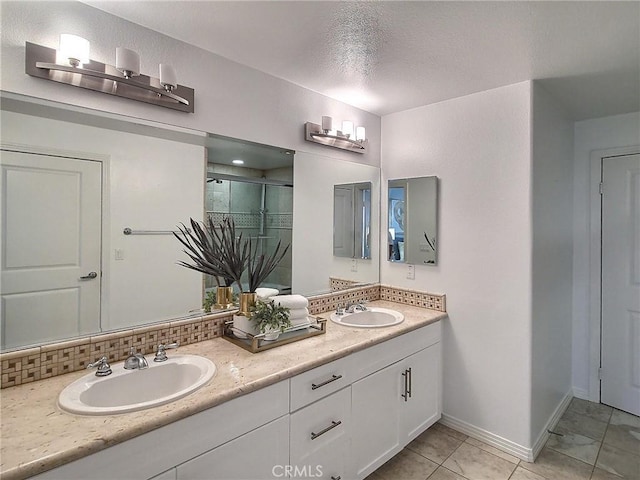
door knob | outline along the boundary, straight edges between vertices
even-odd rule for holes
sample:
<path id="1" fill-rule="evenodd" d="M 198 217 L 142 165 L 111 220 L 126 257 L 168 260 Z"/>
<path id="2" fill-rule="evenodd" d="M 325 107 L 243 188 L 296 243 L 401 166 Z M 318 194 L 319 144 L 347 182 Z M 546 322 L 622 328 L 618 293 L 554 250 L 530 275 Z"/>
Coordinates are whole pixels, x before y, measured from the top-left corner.
<path id="1" fill-rule="evenodd" d="M 84 276 L 80 277 L 80 280 L 84 280 L 93 279 L 97 278 L 97 272 L 93 271 L 88 274 Z"/>

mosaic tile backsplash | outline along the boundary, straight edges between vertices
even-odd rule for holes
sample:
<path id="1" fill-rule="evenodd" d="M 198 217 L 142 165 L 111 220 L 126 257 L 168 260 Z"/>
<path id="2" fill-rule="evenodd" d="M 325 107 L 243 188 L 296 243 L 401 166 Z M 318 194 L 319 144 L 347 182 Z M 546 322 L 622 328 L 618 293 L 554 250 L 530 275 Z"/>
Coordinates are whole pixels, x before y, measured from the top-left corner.
<path id="1" fill-rule="evenodd" d="M 215 338 L 221 336 L 224 323 L 232 318 L 232 312 L 223 312 L 199 317 L 88 337 L 0 354 L 1 376 L 0 388 L 15 386 L 83 369 L 90 363 L 105 355 L 110 363 L 123 361 L 128 356 L 131 347 L 145 355 L 153 354 L 158 343 L 170 343 L 178 341 L 181 346 Z M 350 288 L 344 283 L 343 289 L 324 294 L 309 297 L 309 313 L 315 315 L 335 310 L 339 306 L 366 301 L 385 300 L 439 311 L 446 312 L 445 295 L 433 294 L 377 284 Z"/>

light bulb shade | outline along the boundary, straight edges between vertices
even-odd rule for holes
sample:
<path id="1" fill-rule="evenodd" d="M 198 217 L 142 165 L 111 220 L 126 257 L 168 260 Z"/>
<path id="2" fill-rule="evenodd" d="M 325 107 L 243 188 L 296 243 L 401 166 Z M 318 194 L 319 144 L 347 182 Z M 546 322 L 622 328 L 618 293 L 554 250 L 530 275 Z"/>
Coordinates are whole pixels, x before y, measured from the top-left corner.
<path id="1" fill-rule="evenodd" d="M 364 141 L 366 137 L 365 134 L 365 127 L 360 126 L 356 128 L 356 140 L 359 141 Z"/>
<path id="2" fill-rule="evenodd" d="M 116 69 L 124 73 L 126 77 L 139 75 L 140 71 L 140 57 L 135 51 L 121 47 L 116 47 Z"/>
<path id="3" fill-rule="evenodd" d="M 60 60 L 66 62 L 73 66 L 78 66 L 81 64 L 86 64 L 90 62 L 89 56 L 90 48 L 90 44 L 88 40 L 78 36 L 70 34 L 60 34 L 59 51 Z"/>
<path id="4" fill-rule="evenodd" d="M 328 116 L 322 116 L 322 130 L 326 132 L 331 131 L 332 129 L 332 117 Z"/>
<path id="5" fill-rule="evenodd" d="M 342 124 L 342 134 L 348 137 L 352 137 L 354 133 L 354 129 L 353 122 L 349 121 L 343 121 Z"/>
<path id="6" fill-rule="evenodd" d="M 165 64 L 159 64 L 159 76 L 160 84 L 164 87 L 168 87 L 175 88 L 177 85 L 177 75 L 175 69 L 171 65 Z"/>

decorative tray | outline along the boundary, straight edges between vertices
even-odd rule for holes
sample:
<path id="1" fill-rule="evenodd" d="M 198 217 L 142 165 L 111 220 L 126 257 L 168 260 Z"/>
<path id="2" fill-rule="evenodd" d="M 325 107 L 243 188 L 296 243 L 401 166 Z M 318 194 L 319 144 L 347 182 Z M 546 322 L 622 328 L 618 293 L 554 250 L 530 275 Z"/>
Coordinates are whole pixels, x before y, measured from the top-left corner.
<path id="1" fill-rule="evenodd" d="M 326 333 L 326 324 L 327 320 L 319 317 L 309 317 L 311 322 L 289 328 L 280 334 L 276 340 L 265 340 L 265 333 L 261 334 L 253 335 L 249 333 L 242 332 L 233 327 L 233 319 L 224 323 L 223 338 L 231 342 L 252 353 L 256 353 L 290 343 Z"/>

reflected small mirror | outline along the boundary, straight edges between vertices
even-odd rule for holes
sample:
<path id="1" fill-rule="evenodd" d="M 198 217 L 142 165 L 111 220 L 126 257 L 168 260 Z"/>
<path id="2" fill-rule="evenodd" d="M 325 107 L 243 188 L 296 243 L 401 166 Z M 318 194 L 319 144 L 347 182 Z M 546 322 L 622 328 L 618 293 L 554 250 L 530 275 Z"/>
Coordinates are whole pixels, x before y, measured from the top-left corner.
<path id="1" fill-rule="evenodd" d="M 370 233 L 371 225 L 371 197 L 372 185 L 370 181 L 369 182 L 355 183 L 335 185 L 334 192 L 333 255 L 339 257 L 371 259 Z"/>
<path id="2" fill-rule="evenodd" d="M 435 265 L 437 261 L 437 200 L 438 180 L 436 176 L 389 180 L 388 185 L 388 248 L 387 257 L 389 261 L 417 265 Z"/>

